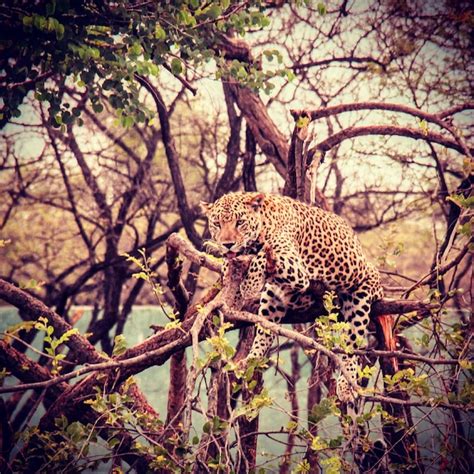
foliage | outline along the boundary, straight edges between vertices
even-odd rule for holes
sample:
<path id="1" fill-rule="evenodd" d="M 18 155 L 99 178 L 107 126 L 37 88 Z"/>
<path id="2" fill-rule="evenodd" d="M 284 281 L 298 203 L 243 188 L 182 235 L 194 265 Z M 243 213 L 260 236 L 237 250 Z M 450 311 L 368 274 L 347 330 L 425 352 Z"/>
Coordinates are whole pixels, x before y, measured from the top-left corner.
<path id="1" fill-rule="evenodd" d="M 45 317 L 40 317 L 34 326 L 35 329 L 44 332 L 44 341 L 45 345 L 44 350 L 48 356 L 52 359 L 52 368 L 51 373 L 54 375 L 58 375 L 61 369 L 60 362 L 65 359 L 66 355 L 58 351 L 59 347 L 67 342 L 71 336 L 78 333 L 78 328 L 73 328 L 61 334 L 59 338 L 58 338 L 53 335 L 54 331 L 54 327 L 48 324 L 48 319 Z"/>
<path id="2" fill-rule="evenodd" d="M 327 314 L 318 317 L 315 321 L 314 326 L 317 337 L 321 340 L 322 344 L 329 348 L 339 347 L 345 350 L 351 346 L 347 344 L 348 340 L 348 332 L 350 325 L 346 322 L 340 320 L 338 311 L 339 307 L 335 304 L 336 297 L 335 293 L 326 292 L 323 296 L 323 304 Z"/>
<path id="3" fill-rule="evenodd" d="M 179 328 L 181 324 L 177 317 L 177 315 L 171 306 L 163 300 L 163 296 L 164 292 L 157 280 L 157 273 L 152 268 L 155 259 L 146 255 L 145 249 L 139 249 L 137 253 L 141 256 L 139 258 L 132 256 L 127 253 L 121 255 L 126 258 L 126 261 L 134 264 L 140 271 L 132 274 L 132 277 L 138 280 L 143 280 L 149 284 L 156 299 L 163 312 L 168 318 L 171 321 L 166 325 L 166 329 L 170 329 Z"/>
<path id="4" fill-rule="evenodd" d="M 225 362 L 229 362 L 235 354 L 235 348 L 231 345 L 229 341 L 225 336 L 225 332 L 232 328 L 232 323 L 225 323 L 223 324 L 218 324 L 217 334 L 206 339 L 210 345 L 212 349 L 207 355 L 208 362 L 211 363 L 216 361 L 221 360 Z"/>
<path id="5" fill-rule="evenodd" d="M 430 392 L 427 382 L 428 374 L 422 374 L 416 377 L 413 368 L 409 368 L 404 370 L 400 370 L 392 376 L 388 375 L 385 375 L 384 380 L 389 394 L 393 390 L 399 390 L 401 389 L 410 394 L 428 397 Z"/>
<path id="6" fill-rule="evenodd" d="M 35 98 L 49 104 L 50 123 L 54 127 L 66 126 L 77 120 L 79 124 L 83 123 L 80 107 L 73 107 L 63 96 L 63 87 L 78 87 L 95 112 L 103 112 L 105 99 L 115 110 L 118 118 L 123 126 L 130 127 L 136 122 L 146 122 L 153 115 L 139 97 L 139 88 L 133 75 L 158 76 L 164 68 L 176 77 L 186 77 L 188 68 L 192 70 L 212 60 L 217 70 L 217 77 L 231 77 L 254 88 L 273 87 L 267 80 L 273 76 L 273 72 L 264 73 L 255 65 L 236 60 L 229 66 L 218 50 L 223 35 L 231 30 L 242 37 L 249 29 L 258 29 L 268 25 L 269 21 L 260 2 L 231 2 L 227 0 L 213 0 L 204 4 L 195 0 L 185 0 L 177 2 L 149 2 L 141 6 L 130 0 L 121 0 L 117 2 L 61 2 L 54 0 L 43 0 L 32 5 L 28 2 L 5 2 L 0 26 L 3 55 L 0 66 L 5 72 L 4 81 L 4 104 L 1 112 L 0 123 L 4 125 L 12 117 L 17 117 L 22 113 L 19 107 L 30 89 L 35 90 Z M 266 52 L 267 59 L 272 60 L 274 52 Z M 53 76 L 56 80 L 55 85 L 47 80 Z"/>

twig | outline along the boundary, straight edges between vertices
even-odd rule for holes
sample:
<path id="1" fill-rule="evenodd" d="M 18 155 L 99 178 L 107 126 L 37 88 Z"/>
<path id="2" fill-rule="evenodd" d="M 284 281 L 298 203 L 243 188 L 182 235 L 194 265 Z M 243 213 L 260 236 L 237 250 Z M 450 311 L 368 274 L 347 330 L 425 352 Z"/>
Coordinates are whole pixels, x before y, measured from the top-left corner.
<path id="1" fill-rule="evenodd" d="M 452 261 L 440 267 L 434 269 L 425 275 L 421 278 L 409 288 L 405 291 L 404 295 L 408 295 L 415 289 L 424 284 L 428 284 L 432 282 L 433 278 L 444 274 L 459 263 L 462 260 L 469 250 L 471 242 L 469 241 Z"/>

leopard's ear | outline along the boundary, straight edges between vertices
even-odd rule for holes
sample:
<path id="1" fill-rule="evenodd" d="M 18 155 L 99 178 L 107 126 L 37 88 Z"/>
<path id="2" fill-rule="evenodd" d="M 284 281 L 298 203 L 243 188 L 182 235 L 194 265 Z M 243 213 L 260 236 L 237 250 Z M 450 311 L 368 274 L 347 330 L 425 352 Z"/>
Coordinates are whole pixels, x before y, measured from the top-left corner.
<path id="1" fill-rule="evenodd" d="M 199 203 L 199 207 L 200 207 L 203 214 L 206 215 L 211 210 L 212 204 L 209 203 L 204 201 L 202 201 Z"/>
<path id="2" fill-rule="evenodd" d="M 256 195 L 247 200 L 246 203 L 249 206 L 255 211 L 259 210 L 262 204 L 265 197 L 264 193 L 260 193 Z"/>
<path id="3" fill-rule="evenodd" d="M 200 207 L 203 214 L 206 215 L 207 215 L 210 210 L 211 210 L 212 206 L 212 204 L 202 201 L 200 203 Z"/>

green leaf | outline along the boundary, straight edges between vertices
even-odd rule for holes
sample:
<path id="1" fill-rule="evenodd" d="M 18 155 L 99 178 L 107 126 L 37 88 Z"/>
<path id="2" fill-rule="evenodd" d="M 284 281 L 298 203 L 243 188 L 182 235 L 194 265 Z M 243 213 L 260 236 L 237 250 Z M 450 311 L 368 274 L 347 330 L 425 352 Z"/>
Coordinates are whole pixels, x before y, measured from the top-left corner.
<path id="1" fill-rule="evenodd" d="M 114 437 L 109 440 L 108 440 L 107 444 L 109 448 L 113 449 L 115 447 L 120 444 L 120 440 L 117 438 Z"/>
<path id="2" fill-rule="evenodd" d="M 271 19 L 266 16 L 265 16 L 261 18 L 260 24 L 262 28 L 269 26 L 271 23 Z"/>
<path id="3" fill-rule="evenodd" d="M 171 62 L 171 70 L 174 75 L 178 75 L 182 73 L 183 69 L 181 60 L 177 58 L 173 58 Z"/>
<path id="4" fill-rule="evenodd" d="M 62 344 L 68 341 L 72 335 L 76 334 L 79 332 L 77 328 L 71 328 L 71 329 L 67 331 L 63 334 L 61 336 L 58 340 L 58 345 L 61 344 Z"/>
<path id="5" fill-rule="evenodd" d="M 451 195 L 446 198 L 446 199 L 451 201 L 457 205 L 458 207 L 470 209 L 474 208 L 474 196 L 465 197 L 462 195 Z"/>
<path id="6" fill-rule="evenodd" d="M 325 4 L 321 2 L 317 4 L 317 8 L 318 12 L 321 16 L 323 16 L 327 13 L 327 9 Z"/>
<path id="7" fill-rule="evenodd" d="M 323 420 L 328 416 L 332 414 L 337 414 L 338 410 L 333 399 L 325 398 L 318 404 L 314 405 L 308 418 L 311 423 L 317 424 Z"/>
<path id="8" fill-rule="evenodd" d="M 329 440 L 329 446 L 332 450 L 333 449 L 341 447 L 344 440 L 344 437 L 340 435 L 340 436 L 337 437 L 333 439 Z"/>
<path id="9" fill-rule="evenodd" d="M 244 67 L 242 66 L 238 69 L 237 74 L 237 78 L 240 80 L 246 79 L 248 75 L 248 74 Z"/>
<path id="10" fill-rule="evenodd" d="M 141 43 L 136 42 L 129 48 L 128 53 L 129 55 L 132 59 L 138 57 L 142 52 L 142 48 L 140 44 Z"/>
<path id="11" fill-rule="evenodd" d="M 59 23 L 57 26 L 56 30 L 56 36 L 57 40 L 62 40 L 64 36 L 65 30 L 65 26 L 64 28 L 63 24 Z"/>
<path id="12" fill-rule="evenodd" d="M 154 33 L 155 39 L 160 40 L 165 40 L 167 35 L 166 36 L 166 31 L 162 28 L 160 24 L 157 23 L 155 26 L 155 31 Z"/>
<path id="13" fill-rule="evenodd" d="M 464 235 L 468 237 L 472 235 L 472 222 L 469 221 L 464 224 L 460 226 L 459 225 L 459 230 L 458 230 L 461 235 Z"/>
<path id="14" fill-rule="evenodd" d="M 181 9 L 178 15 L 178 19 L 179 19 L 181 23 L 187 26 L 195 26 L 196 24 L 196 18 L 192 15 L 190 11 L 186 9 Z"/>
<path id="15" fill-rule="evenodd" d="M 314 451 L 319 451 L 324 450 L 328 448 L 328 443 L 323 439 L 319 436 L 315 436 L 312 441 L 311 445 L 311 449 Z"/>
<path id="16" fill-rule="evenodd" d="M 84 429 L 84 425 L 81 423 L 76 421 L 72 423 L 67 427 L 66 432 L 69 436 L 70 438 L 73 442 L 77 442 L 83 439 L 86 435 L 86 433 Z"/>
<path id="17" fill-rule="evenodd" d="M 159 68 L 156 64 L 152 63 L 150 63 L 149 66 L 150 74 L 154 76 L 158 76 L 159 74 Z"/>
<path id="18" fill-rule="evenodd" d="M 221 7 L 219 5 L 215 4 L 214 4 L 207 8 L 205 12 L 207 16 L 212 17 L 210 18 L 216 19 L 221 15 L 222 11 Z"/>
<path id="19" fill-rule="evenodd" d="M 33 24 L 34 22 L 35 27 L 41 30 L 45 30 L 47 27 L 47 19 L 43 16 L 38 15 L 34 15 Z"/>
<path id="20" fill-rule="evenodd" d="M 24 16 L 22 20 L 24 26 L 28 26 L 29 27 L 33 25 L 33 17 L 31 16 Z"/>
<path id="21" fill-rule="evenodd" d="M 310 117 L 306 116 L 299 116 L 296 122 L 296 127 L 300 129 L 308 126 L 311 120 Z"/>
<path id="22" fill-rule="evenodd" d="M 328 458 L 321 461 L 321 465 L 325 468 L 324 469 L 325 474 L 340 474 L 342 470 L 342 465 L 341 460 L 338 456 L 335 456 Z"/>
<path id="23" fill-rule="evenodd" d="M 98 113 L 102 112 L 104 108 L 102 104 L 98 103 L 93 103 L 92 106 L 92 110 L 93 108 L 94 112 Z"/>
<path id="24" fill-rule="evenodd" d="M 122 354 L 126 351 L 127 347 L 127 343 L 124 335 L 120 333 L 120 335 L 115 336 L 114 341 L 113 353 L 111 354 L 114 356 L 118 356 Z"/>

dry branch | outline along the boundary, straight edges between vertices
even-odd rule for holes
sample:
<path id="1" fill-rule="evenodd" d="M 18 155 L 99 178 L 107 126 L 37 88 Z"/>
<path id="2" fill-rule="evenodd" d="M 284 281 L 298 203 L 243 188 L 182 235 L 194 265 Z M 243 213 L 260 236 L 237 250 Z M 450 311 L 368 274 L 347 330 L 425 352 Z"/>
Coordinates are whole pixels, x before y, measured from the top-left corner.
<path id="1" fill-rule="evenodd" d="M 320 143 L 310 151 L 310 155 L 316 150 L 326 152 L 338 145 L 343 141 L 349 139 L 362 136 L 377 135 L 399 136 L 436 143 L 450 149 L 452 149 L 462 154 L 472 155 L 474 151 L 471 149 L 467 150 L 455 140 L 448 138 L 437 132 L 392 125 L 367 125 L 369 126 L 354 127 L 348 128 L 336 133 Z"/>
<path id="2" fill-rule="evenodd" d="M 365 110 L 380 110 L 398 112 L 414 116 L 436 124 L 444 129 L 445 123 L 439 123 L 442 119 L 465 110 L 474 109 L 474 102 L 468 102 L 444 111 L 434 114 L 426 113 L 419 109 L 404 105 L 380 102 L 361 102 L 357 103 L 342 104 L 315 110 L 291 110 L 292 115 L 296 118 L 303 113 L 308 115 L 314 120 L 346 112 Z"/>
<path id="3" fill-rule="evenodd" d="M 455 113 L 474 108 L 474 103 L 470 102 L 446 112 L 440 112 L 436 114 L 431 114 L 415 108 L 400 104 L 372 102 L 362 102 L 358 103 L 344 104 L 313 110 L 292 110 L 291 112 L 295 120 L 303 115 L 311 120 L 328 117 L 346 112 L 366 110 L 389 111 L 411 115 L 417 119 L 436 125 L 443 130 L 447 131 L 454 139 L 449 138 L 437 132 L 426 129 L 415 129 L 408 127 L 389 125 L 372 125 L 346 128 L 336 133 L 332 134 L 309 151 L 309 157 L 313 156 L 319 151 L 324 157 L 324 153 L 337 146 L 343 141 L 360 136 L 377 135 L 401 136 L 418 140 L 425 140 L 430 144 L 435 143 L 454 150 L 469 157 L 473 155 L 474 149 L 470 148 L 463 138 L 452 124 L 446 118 Z M 289 177 L 291 174 L 291 167 L 289 166 Z M 291 150 L 289 164 L 291 164 Z"/>
<path id="4" fill-rule="evenodd" d="M 146 78 L 136 73 L 135 78 L 150 94 L 154 101 L 160 122 L 162 139 L 165 149 L 166 156 L 173 184 L 181 219 L 187 235 L 194 245 L 199 246 L 201 243 L 201 238 L 196 231 L 194 224 L 194 212 L 190 207 L 187 198 L 184 182 L 179 163 L 179 156 L 175 144 L 171 128 L 169 113 L 163 98 L 157 88 Z"/>
<path id="5" fill-rule="evenodd" d="M 277 172 L 284 177 L 286 174 L 286 163 L 289 149 L 287 139 L 278 129 L 269 114 L 266 106 L 257 94 L 248 88 L 244 88 L 231 80 L 230 85 L 239 108 L 243 114 L 247 123 L 250 128 L 255 139 L 260 148 L 274 166 Z"/>
<path id="6" fill-rule="evenodd" d="M 37 319 L 42 316 L 47 318 L 51 326 L 53 326 L 57 334 L 63 334 L 73 328 L 60 316 L 36 298 L 2 279 L 0 279 L 0 298 L 24 312 L 31 315 L 31 319 Z M 91 363 L 104 361 L 105 357 L 99 354 L 91 343 L 84 337 L 76 333 L 71 335 L 67 343 L 68 347 L 73 351 L 76 363 Z"/>
<path id="7" fill-rule="evenodd" d="M 0 366 L 6 367 L 13 375 L 23 382 L 35 382 L 40 383 L 55 380 L 49 370 L 32 361 L 27 357 L 12 347 L 3 340 L 0 340 Z M 123 440 L 121 444 L 125 449 L 123 453 L 124 458 L 131 466 L 135 465 L 138 468 L 145 469 L 152 459 L 142 455 L 139 456 L 129 452 L 129 448 L 133 443 L 133 438 L 123 429 L 120 435 L 117 435 L 117 429 L 120 426 L 116 426 L 111 432 Z M 45 393 L 45 397 L 49 404 L 53 404 L 58 399 L 67 391 L 69 387 L 65 382 L 58 382 L 50 385 Z M 80 421 L 85 424 L 90 423 L 96 423 L 101 416 L 89 406 L 81 403 L 75 419 Z M 149 413 L 155 416 L 159 416 L 146 401 L 136 386 L 133 389 L 135 405 L 140 411 Z M 47 424 L 49 429 L 54 429 L 54 418 L 49 418 L 49 410 L 43 417 L 40 423 Z M 106 429 L 102 435 L 105 440 L 110 439 L 111 433 Z M 27 449 L 26 445 L 17 456 L 21 457 Z M 29 466 L 31 472 L 36 472 L 37 466 Z M 29 443 L 36 442 L 34 436 Z M 33 458 L 33 463 L 37 458 Z M 74 420 L 69 419 L 70 422 Z"/>

